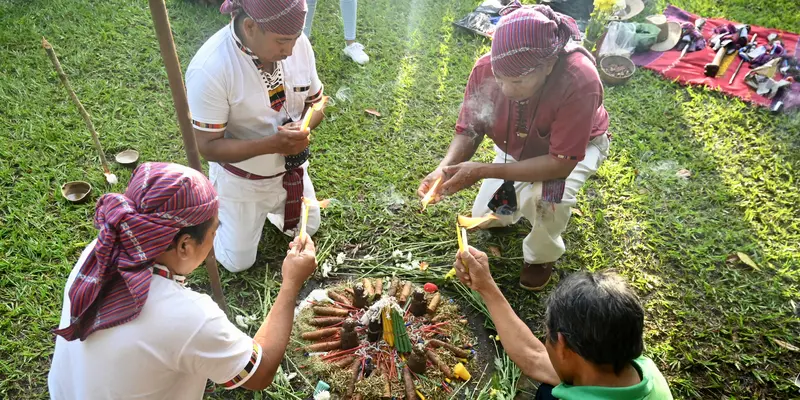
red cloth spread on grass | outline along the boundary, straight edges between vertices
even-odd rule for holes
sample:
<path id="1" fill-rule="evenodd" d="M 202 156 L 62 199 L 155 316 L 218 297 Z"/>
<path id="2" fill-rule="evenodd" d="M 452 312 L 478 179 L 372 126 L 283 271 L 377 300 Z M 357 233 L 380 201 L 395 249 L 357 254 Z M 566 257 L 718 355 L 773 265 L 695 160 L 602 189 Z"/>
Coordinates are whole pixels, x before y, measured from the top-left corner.
<path id="1" fill-rule="evenodd" d="M 675 80 L 681 84 L 703 85 L 749 102 L 762 106 L 769 107 L 776 101 L 785 101 L 784 110 L 800 108 L 800 83 L 795 83 L 780 96 L 773 99 L 768 99 L 755 93 L 743 80 L 749 71 L 749 63 L 744 64 L 732 84 L 728 83 L 740 61 L 736 55 L 723 75 L 713 78 L 704 76 L 704 66 L 713 60 L 715 53 L 709 46 L 704 49 L 696 52 L 688 52 L 680 62 L 675 63 L 680 56 L 680 50 L 673 50 L 665 52 L 650 52 L 633 55 L 632 59 L 637 66 L 652 70 L 671 80 Z M 757 34 L 757 43 L 761 45 L 766 44 L 768 35 L 772 33 L 777 33 L 784 44 L 788 54 L 796 57 L 800 38 L 798 34 L 780 30 L 767 28 L 751 25 L 750 36 Z M 693 22 L 700 17 L 674 6 L 668 6 L 664 13 L 668 20 L 679 22 Z M 728 24 L 741 25 L 739 23 L 721 19 L 708 19 L 702 31 L 704 37 L 708 39 L 713 38 L 713 30 L 719 26 Z"/>

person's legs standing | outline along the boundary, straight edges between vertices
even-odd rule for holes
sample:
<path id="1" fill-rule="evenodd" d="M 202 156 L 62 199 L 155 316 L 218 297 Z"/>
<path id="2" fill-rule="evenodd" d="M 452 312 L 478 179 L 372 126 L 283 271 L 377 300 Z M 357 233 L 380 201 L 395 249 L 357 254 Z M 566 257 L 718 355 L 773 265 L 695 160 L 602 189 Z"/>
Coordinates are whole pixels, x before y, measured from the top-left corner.
<path id="1" fill-rule="evenodd" d="M 305 20 L 304 33 L 309 39 L 311 36 L 311 32 L 315 11 L 317 0 L 306 0 L 307 6 L 307 12 Z"/>
<path id="2" fill-rule="evenodd" d="M 340 9 L 344 26 L 344 37 L 346 42 L 346 46 L 343 51 L 349 57 L 359 64 L 363 65 L 369 61 L 369 57 L 364 51 L 364 46 L 356 41 L 357 0 L 340 0 Z"/>
<path id="3" fill-rule="evenodd" d="M 344 38 L 347 45 L 355 43 L 356 35 L 357 0 L 340 0 L 340 9 L 343 20 L 344 30 Z"/>

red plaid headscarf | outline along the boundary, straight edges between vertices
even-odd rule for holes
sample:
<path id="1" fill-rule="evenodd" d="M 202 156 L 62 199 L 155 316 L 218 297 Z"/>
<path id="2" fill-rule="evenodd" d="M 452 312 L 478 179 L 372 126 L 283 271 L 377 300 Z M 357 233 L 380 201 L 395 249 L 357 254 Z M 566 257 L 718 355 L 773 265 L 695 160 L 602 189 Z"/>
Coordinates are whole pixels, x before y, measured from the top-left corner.
<path id="1" fill-rule="evenodd" d="M 307 5 L 305 0 L 225 0 L 219 11 L 224 14 L 234 14 L 238 9 L 243 9 L 247 15 L 254 19 L 262 29 L 266 31 L 283 35 L 295 35 L 300 33 L 304 26 L 307 9 Z"/>
<path id="2" fill-rule="evenodd" d="M 84 340 L 95 331 L 120 325 L 135 319 L 141 311 L 148 296 L 152 274 L 150 268 L 156 258 L 165 252 L 181 228 L 198 225 L 209 220 L 217 214 L 219 205 L 216 192 L 209 180 L 200 172 L 182 165 L 165 163 L 146 163 L 139 166 L 134 172 L 125 194 L 104 194 L 96 204 L 95 225 L 99 230 L 97 243 L 82 266 L 69 291 L 71 321 L 69 326 L 54 332 L 69 341 L 77 339 Z"/>
<path id="3" fill-rule="evenodd" d="M 530 73 L 545 62 L 562 54 L 578 51 L 582 52 L 593 59 L 589 52 L 578 45 L 570 43 L 570 39 L 580 40 L 580 32 L 574 20 L 568 16 L 555 12 L 548 6 L 541 5 L 529 6 L 522 6 L 517 0 L 500 11 L 501 17 L 494 34 L 491 51 L 491 60 L 493 71 L 507 77 L 515 77 L 524 76 Z"/>

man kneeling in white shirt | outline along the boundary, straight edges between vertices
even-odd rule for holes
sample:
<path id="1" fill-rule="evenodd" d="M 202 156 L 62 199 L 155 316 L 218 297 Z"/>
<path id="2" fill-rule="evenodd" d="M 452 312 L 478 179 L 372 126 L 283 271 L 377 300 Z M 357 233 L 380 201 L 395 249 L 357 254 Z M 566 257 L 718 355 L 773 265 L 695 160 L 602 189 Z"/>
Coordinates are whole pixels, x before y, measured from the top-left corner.
<path id="1" fill-rule="evenodd" d="M 187 94 L 199 151 L 209 163 L 209 177 L 220 196 L 220 228 L 214 243 L 215 258 L 229 271 L 238 272 L 249 268 L 255 263 L 258 246 L 266 219 L 287 235 L 294 236 L 299 226 L 302 197 L 316 199 L 315 192 L 308 172 L 309 132 L 321 122 L 322 114 L 317 112 L 306 130 L 301 128 L 301 120 L 312 105 L 322 99 L 323 86 L 317 75 L 314 55 L 309 40 L 302 32 L 307 7 L 304 0 L 227 0 L 220 10 L 233 15 L 231 23 L 214 34 L 198 51 L 187 68 L 186 77 Z M 313 236 L 320 224 L 319 209 L 311 208 L 308 222 L 308 233 Z"/>
<path id="2" fill-rule="evenodd" d="M 310 239 L 293 241 L 282 268 L 283 278 L 278 297 L 253 339 L 231 323 L 208 295 L 200 294 L 185 287 L 185 277 L 197 268 L 209 253 L 219 222 L 217 215 L 219 204 L 216 192 L 207 178 L 195 170 L 176 164 L 146 163 L 136 169 L 125 194 L 105 194 L 98 202 L 95 219 L 99 237 L 85 249 L 67 281 L 61 319 L 48 384 L 51 398 L 56 400 L 129 399 L 202 399 L 208 379 L 229 389 L 240 387 L 259 391 L 270 385 L 284 355 L 292 328 L 295 300 L 304 282 L 316 268 L 315 247 Z"/>

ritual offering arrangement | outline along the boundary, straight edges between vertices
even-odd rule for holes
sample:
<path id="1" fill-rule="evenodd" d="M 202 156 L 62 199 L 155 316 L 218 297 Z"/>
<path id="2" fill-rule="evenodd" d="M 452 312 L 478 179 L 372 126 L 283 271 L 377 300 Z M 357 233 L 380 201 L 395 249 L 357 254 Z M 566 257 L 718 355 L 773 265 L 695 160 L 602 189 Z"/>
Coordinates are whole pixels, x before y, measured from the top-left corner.
<path id="1" fill-rule="evenodd" d="M 474 368 L 475 338 L 459 308 L 454 302 L 442 294 L 434 284 L 417 285 L 395 278 L 364 278 L 356 281 L 338 283 L 326 289 L 327 299 L 311 301 L 300 311 L 295 320 L 294 342 L 303 344 L 286 354 L 308 375 L 330 386 L 331 398 L 372 400 L 377 399 L 448 399 L 460 384 L 471 379 L 470 370 Z"/>

